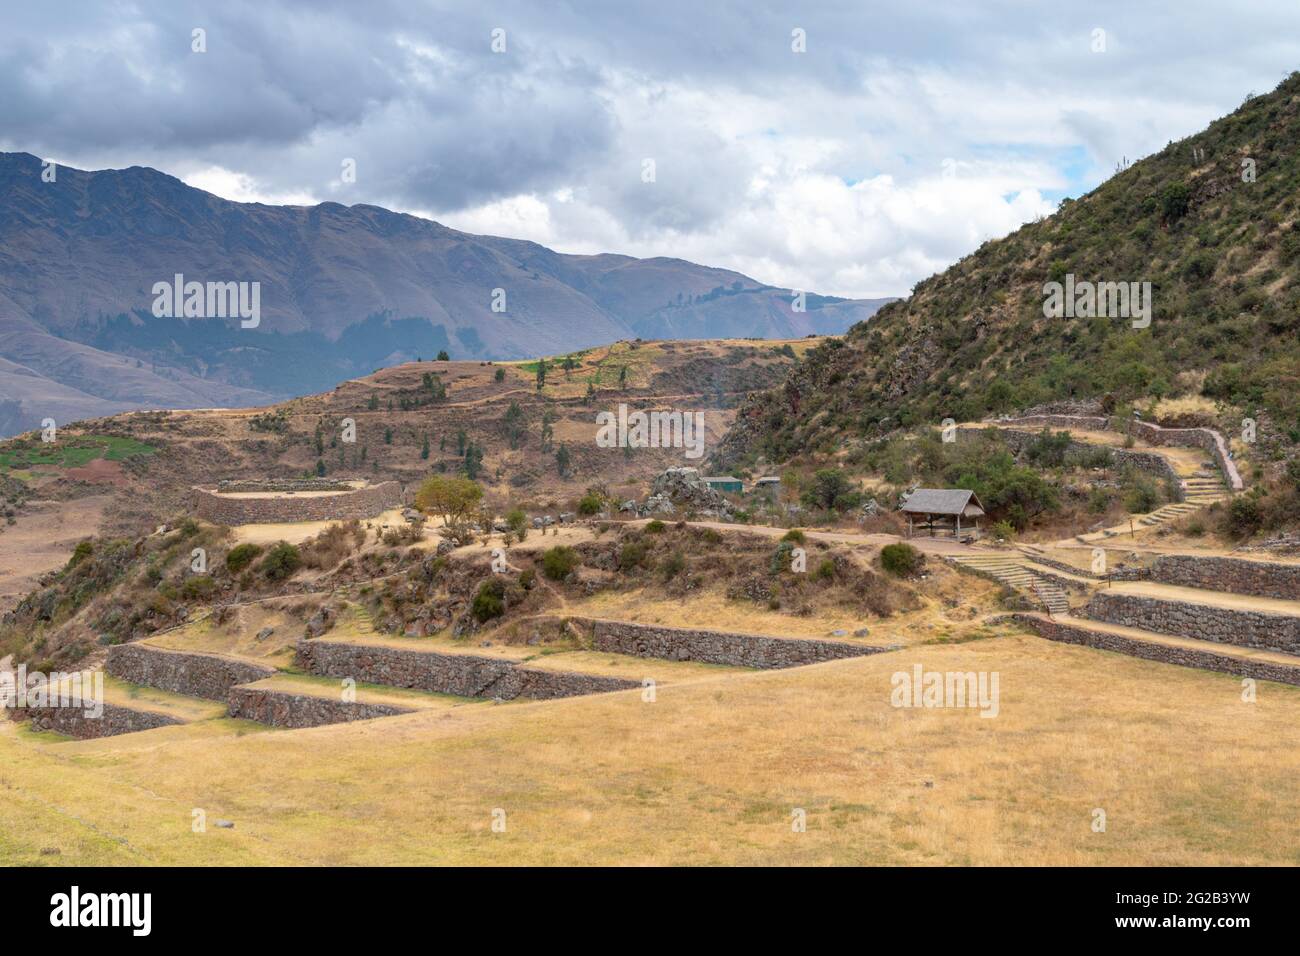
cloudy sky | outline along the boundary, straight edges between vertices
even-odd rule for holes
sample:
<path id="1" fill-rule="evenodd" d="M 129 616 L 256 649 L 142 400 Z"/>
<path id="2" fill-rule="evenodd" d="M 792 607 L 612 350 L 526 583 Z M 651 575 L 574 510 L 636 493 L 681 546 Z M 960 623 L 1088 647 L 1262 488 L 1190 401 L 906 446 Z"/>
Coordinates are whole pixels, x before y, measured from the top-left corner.
<path id="1" fill-rule="evenodd" d="M 1121 157 L 1138 158 L 1197 130 L 1300 67 L 1300 2 L 1069 2 L 834 1 L 801 5 L 753 0 L 525 2 L 388 0 L 72 2 L 4 4 L 0 11 L 0 146 L 83 168 L 150 165 L 230 199 L 284 203 L 371 203 L 423 215 L 467 231 L 532 239 L 565 252 L 674 256 L 735 269 L 772 284 L 849 296 L 904 295 L 916 280 L 1105 180 Z M 342 175 L 346 160 L 355 162 L 355 182 Z"/>

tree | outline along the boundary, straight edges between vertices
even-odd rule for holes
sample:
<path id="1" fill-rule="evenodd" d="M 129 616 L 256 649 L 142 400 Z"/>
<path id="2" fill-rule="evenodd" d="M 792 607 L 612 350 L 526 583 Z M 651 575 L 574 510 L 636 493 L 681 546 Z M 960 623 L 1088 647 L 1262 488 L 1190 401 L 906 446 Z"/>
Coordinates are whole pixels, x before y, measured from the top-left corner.
<path id="1" fill-rule="evenodd" d="M 386 427 L 384 434 L 384 440 L 385 444 L 392 445 L 393 436 L 393 432 L 391 427 Z"/>
<path id="2" fill-rule="evenodd" d="M 368 406 L 369 410 L 377 410 L 379 402 L 377 393 L 372 393 L 369 399 Z"/>
<path id="3" fill-rule="evenodd" d="M 524 436 L 526 424 L 523 411 L 517 402 L 512 401 L 503 418 L 509 449 L 518 449 Z"/>
<path id="4" fill-rule="evenodd" d="M 621 389 L 625 388 L 627 383 L 627 366 L 625 365 L 620 367 L 619 379 L 618 384 Z"/>
<path id="5" fill-rule="evenodd" d="M 482 488 L 470 479 L 432 476 L 422 483 L 415 496 L 415 505 L 422 512 L 440 517 L 448 528 L 457 529 L 464 525 L 469 517 L 476 509 L 483 496 Z"/>
<path id="6" fill-rule="evenodd" d="M 464 465 L 467 476 L 472 480 L 476 479 L 482 470 L 483 452 L 482 448 L 471 442 L 466 447 L 464 458 Z"/>
<path id="7" fill-rule="evenodd" d="M 436 357 L 438 361 L 449 361 L 449 353 L 445 350 L 440 350 Z"/>
<path id="8" fill-rule="evenodd" d="M 567 477 L 570 465 L 570 454 L 565 445 L 561 444 L 558 448 L 555 454 L 557 469 L 561 477 Z"/>
<path id="9" fill-rule="evenodd" d="M 536 380 L 536 389 L 540 392 L 543 388 L 545 384 L 546 374 L 546 364 L 544 359 L 539 359 L 537 367 Z"/>
<path id="10" fill-rule="evenodd" d="M 430 457 L 430 446 L 427 434 L 424 434 L 421 452 L 421 459 L 426 460 Z"/>
<path id="11" fill-rule="evenodd" d="M 833 510 L 843 505 L 852 493 L 852 487 L 841 470 L 830 468 L 820 470 L 815 473 L 812 485 L 804 492 L 804 502 L 807 506 Z"/>
<path id="12" fill-rule="evenodd" d="M 324 477 L 326 473 L 326 467 L 322 459 L 318 458 L 315 468 L 316 474 L 319 477 Z"/>
<path id="13" fill-rule="evenodd" d="M 505 372 L 504 368 L 497 368 L 494 373 L 494 378 L 495 382 L 500 383 L 504 381 L 505 377 Z"/>

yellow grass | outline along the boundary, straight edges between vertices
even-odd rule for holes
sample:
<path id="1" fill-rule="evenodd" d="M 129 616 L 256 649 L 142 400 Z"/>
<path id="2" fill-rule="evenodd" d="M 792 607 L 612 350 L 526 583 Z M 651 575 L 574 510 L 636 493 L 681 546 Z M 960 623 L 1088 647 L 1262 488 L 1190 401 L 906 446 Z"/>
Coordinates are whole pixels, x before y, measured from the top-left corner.
<path id="1" fill-rule="evenodd" d="M 473 706 L 303 731 L 250 733 L 173 727 L 121 739 L 50 745 L 1 726 L 0 863 L 113 863 L 504 864 L 549 863 L 1231 864 L 1300 862 L 1295 727 L 1300 717 L 1300 689 L 1263 683 L 1256 703 L 1242 703 L 1238 679 L 1012 635 L 972 643 L 925 647 L 791 670 L 720 675 L 659 689 L 655 703 L 644 702 L 639 691 L 506 706 Z M 890 676 L 916 663 L 930 670 L 998 671 L 1000 716 L 986 720 L 972 710 L 891 708 Z M 192 809 L 235 821 L 236 829 L 191 833 Z M 807 811 L 807 833 L 791 832 L 794 809 Z M 506 833 L 492 832 L 493 809 L 506 811 Z M 1106 833 L 1090 828 L 1097 807 L 1107 812 Z M 44 845 L 60 849 L 60 856 L 40 857 Z"/>

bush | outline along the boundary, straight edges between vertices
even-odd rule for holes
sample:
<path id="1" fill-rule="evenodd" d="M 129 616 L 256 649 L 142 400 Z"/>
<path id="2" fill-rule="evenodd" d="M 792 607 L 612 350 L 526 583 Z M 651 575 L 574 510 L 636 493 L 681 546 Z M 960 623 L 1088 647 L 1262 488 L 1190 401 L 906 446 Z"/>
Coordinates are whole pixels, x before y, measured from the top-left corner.
<path id="1" fill-rule="evenodd" d="M 275 581 L 284 580 L 293 574 L 302 564 L 302 558 L 297 547 L 286 542 L 279 542 L 270 549 L 260 565 L 261 572 L 268 580 Z"/>
<path id="2" fill-rule="evenodd" d="M 252 543 L 243 543 L 230 550 L 226 557 L 226 567 L 233 574 L 238 574 L 248 567 L 261 552 L 261 547 Z"/>
<path id="3" fill-rule="evenodd" d="M 574 549 L 566 546 L 555 546 L 542 554 L 542 570 L 547 578 L 557 581 L 563 581 L 580 563 L 580 557 Z"/>
<path id="4" fill-rule="evenodd" d="M 819 581 L 827 581 L 831 580 L 835 577 L 836 567 L 833 559 L 827 557 L 820 562 L 814 574 L 814 578 Z"/>
<path id="5" fill-rule="evenodd" d="M 790 529 L 784 534 L 780 540 L 787 541 L 802 545 L 806 542 L 806 536 L 800 529 Z"/>
<path id="6" fill-rule="evenodd" d="M 991 533 L 995 540 L 1006 542 L 1013 540 L 1016 533 L 1015 527 L 1008 521 L 1003 520 L 997 522 L 992 526 Z"/>
<path id="7" fill-rule="evenodd" d="M 1226 511 L 1224 522 L 1224 531 L 1234 537 L 1246 537 L 1258 531 L 1262 524 L 1262 514 L 1258 498 L 1253 495 L 1242 495 L 1232 499 Z"/>
<path id="8" fill-rule="evenodd" d="M 666 530 L 666 526 L 664 522 L 658 519 L 653 519 L 647 523 L 644 529 L 646 532 L 656 534 L 664 532 Z"/>
<path id="9" fill-rule="evenodd" d="M 911 545 L 902 542 L 888 545 L 883 548 L 880 556 L 882 568 L 886 571 L 898 577 L 909 577 L 917 573 L 925 564 L 925 557 L 920 551 Z"/>
<path id="10" fill-rule="evenodd" d="M 1159 494 L 1154 482 L 1140 477 L 1124 495 L 1124 505 L 1129 514 L 1144 514 L 1155 510 L 1159 505 Z"/>
<path id="11" fill-rule="evenodd" d="M 205 600 L 211 597 L 215 590 L 215 581 L 208 575 L 195 575 L 186 578 L 182 584 L 180 591 L 181 596 L 188 600 Z"/>
<path id="12" fill-rule="evenodd" d="M 603 501 L 600 495 L 593 491 L 588 491 L 578 502 L 577 509 L 578 513 L 585 516 L 591 516 L 599 513 L 602 509 L 603 505 Z"/>
<path id="13" fill-rule="evenodd" d="M 74 567 L 90 556 L 93 552 L 94 548 L 91 540 L 87 539 L 79 542 L 75 547 L 72 556 L 69 560 L 67 567 L 70 568 Z"/>
<path id="14" fill-rule="evenodd" d="M 476 593 L 471 606 L 471 612 L 474 618 L 480 623 L 502 616 L 505 610 L 504 600 L 505 592 L 504 585 L 499 580 L 491 579 L 482 583 Z"/>
<path id="15" fill-rule="evenodd" d="M 665 581 L 669 581 L 686 568 L 686 562 L 684 556 L 679 552 L 675 552 L 664 561 L 661 569 Z"/>
<path id="16" fill-rule="evenodd" d="M 620 552 L 618 563 L 619 570 L 625 572 L 633 570 L 645 562 L 649 548 L 644 542 L 637 540 L 631 540 L 624 543 Z"/>

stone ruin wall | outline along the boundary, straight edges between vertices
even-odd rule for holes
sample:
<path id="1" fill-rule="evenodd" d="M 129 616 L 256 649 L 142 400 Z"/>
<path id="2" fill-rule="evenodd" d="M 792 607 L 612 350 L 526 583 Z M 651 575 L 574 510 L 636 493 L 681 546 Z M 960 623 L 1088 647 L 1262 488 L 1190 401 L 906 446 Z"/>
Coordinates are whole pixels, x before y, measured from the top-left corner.
<path id="1" fill-rule="evenodd" d="M 144 685 L 183 695 L 226 702 L 232 686 L 257 681 L 276 674 L 275 668 L 208 654 L 164 650 L 139 644 L 123 644 L 110 647 L 104 669 L 108 674 L 130 683 Z"/>
<path id="2" fill-rule="evenodd" d="M 318 640 L 302 640 L 297 643 L 296 664 L 308 672 L 317 675 L 468 697 L 550 699 L 637 688 L 641 686 L 639 681 L 569 672 L 527 668 L 509 660 L 464 654 L 446 654 L 429 651 Z"/>
<path id="3" fill-rule="evenodd" d="M 1163 644 L 1135 639 L 1123 635 L 1097 631 L 1030 614 L 1013 614 L 1004 618 L 1029 627 L 1046 639 L 1104 650 L 1113 651 L 1148 660 L 1300 686 L 1300 659 L 1295 666 L 1218 654 L 1208 650 Z"/>
<path id="4" fill-rule="evenodd" d="M 1082 613 L 1090 619 L 1158 633 L 1226 644 L 1300 654 L 1300 618 L 1244 608 L 1230 608 L 1106 591 L 1095 594 Z"/>
<path id="5" fill-rule="evenodd" d="M 1300 601 L 1300 565 L 1237 559 L 1217 556 L 1163 555 L 1155 561 L 1150 571 L 1150 579 L 1161 583 L 1255 596 Z"/>
<path id="6" fill-rule="evenodd" d="M 574 619 L 575 623 L 590 629 L 595 647 L 599 651 L 672 660 L 681 660 L 764 669 L 786 668 L 883 652 L 894 648 L 818 639 L 784 638 L 706 630 L 593 619 Z"/>
<path id="7" fill-rule="evenodd" d="M 203 487 L 191 489 L 191 509 L 196 516 L 213 523 L 229 526 L 262 523 L 283 523 L 374 518 L 383 512 L 403 506 L 402 487 L 397 481 L 387 481 L 375 485 L 330 495 L 304 496 L 289 494 L 272 498 L 235 498 L 223 496 Z"/>

